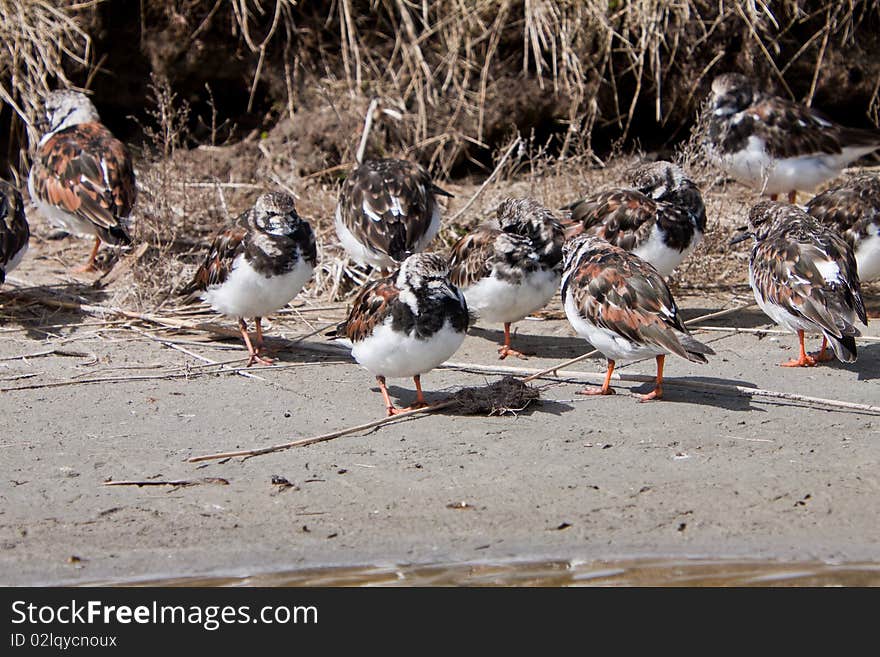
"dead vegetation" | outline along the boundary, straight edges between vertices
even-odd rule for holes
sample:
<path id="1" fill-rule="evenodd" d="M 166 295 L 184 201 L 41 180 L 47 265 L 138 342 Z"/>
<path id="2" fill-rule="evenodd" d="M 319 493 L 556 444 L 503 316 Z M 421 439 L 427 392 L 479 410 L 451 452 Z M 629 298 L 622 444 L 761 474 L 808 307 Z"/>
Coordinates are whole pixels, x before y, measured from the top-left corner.
<path id="1" fill-rule="evenodd" d="M 32 126 L 42 95 L 58 86 L 94 87 L 99 108 L 107 87 L 147 89 L 141 99 L 125 97 L 131 108 L 131 123 L 140 195 L 131 225 L 136 241 L 127 267 L 109 289 L 113 305 L 142 310 L 177 306 L 174 293 L 188 278 L 213 234 L 240 214 L 262 190 L 283 189 L 295 195 L 300 213 L 310 220 L 318 236 L 321 263 L 305 297 L 338 300 L 370 275 L 344 258 L 331 224 L 337 184 L 351 166 L 367 107 L 378 100 L 367 155 L 409 157 L 429 166 L 456 196 L 446 208 L 447 222 L 433 248 L 442 250 L 487 216 L 504 196 L 529 194 L 555 209 L 595 190 L 622 182 L 621 171 L 641 145 L 680 160 L 705 189 L 711 229 L 696 255 L 683 265 L 675 282 L 684 288 L 707 281 L 742 282 L 741 254 L 726 247 L 728 233 L 752 196 L 741 189 L 726 195 L 689 134 L 711 77 L 735 68 L 765 79 L 780 93 L 824 108 L 845 105 L 852 124 L 877 122 L 880 63 L 872 56 L 880 45 L 880 5 L 867 0 L 821 1 L 633 0 L 629 1 L 463 0 L 337 0 L 328 4 L 283 0 L 189 1 L 143 0 L 138 9 L 113 1 L 0 0 L 0 94 L 5 104 L 0 123 L 11 171 L 26 175 L 28 159 L 17 151 L 36 141 Z M 124 21 L 134 19 L 146 68 L 154 73 L 152 80 L 129 78 L 141 71 L 115 68 L 114 61 L 130 61 L 104 48 L 132 47 Z M 229 119 L 255 119 L 261 127 L 243 129 Z M 245 99 L 237 114 L 231 99 L 236 92 Z"/>

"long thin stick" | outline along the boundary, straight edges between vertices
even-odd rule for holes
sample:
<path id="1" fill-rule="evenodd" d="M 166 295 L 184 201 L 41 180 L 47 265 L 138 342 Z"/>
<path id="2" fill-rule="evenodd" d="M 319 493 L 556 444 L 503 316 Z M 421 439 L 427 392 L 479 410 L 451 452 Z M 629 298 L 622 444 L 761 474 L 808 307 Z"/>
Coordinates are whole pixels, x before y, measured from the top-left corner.
<path id="1" fill-rule="evenodd" d="M 204 455 L 190 458 L 186 461 L 192 463 L 204 461 L 237 457 L 251 457 L 269 453 L 276 452 L 326 441 L 345 435 L 362 431 L 414 416 L 432 413 L 449 407 L 458 402 L 451 399 L 421 408 L 415 409 L 345 429 L 313 437 L 302 439 L 264 448 L 253 449 Z"/>
<path id="2" fill-rule="evenodd" d="M 35 358 L 44 356 L 53 355 L 76 357 L 86 357 L 95 358 L 94 354 L 90 353 L 53 348 L 47 350 L 14 356 L 2 357 L 0 361 L 7 361 L 21 359 Z"/>
<path id="3" fill-rule="evenodd" d="M 205 363 L 217 366 L 218 362 L 180 346 L 148 333 L 131 325 L 131 330 L 149 339 L 160 343 L 168 347 L 186 354 Z M 237 369 L 235 373 L 245 377 L 267 382 L 267 380 L 262 377 L 246 372 Z"/>
<path id="4" fill-rule="evenodd" d="M 683 378 L 664 378 L 663 384 L 738 396 L 776 398 L 876 414 L 880 414 L 880 406 L 820 398 L 730 384 L 717 384 Z M 519 368 L 503 366 L 487 366 L 464 363 L 447 362 L 439 367 L 464 371 L 502 375 L 523 376 L 528 375 L 533 379 L 538 377 L 549 380 L 568 381 L 604 382 L 605 373 L 594 373 L 578 371 L 568 371 L 565 376 L 552 376 L 548 373 L 539 371 L 533 368 Z M 654 376 L 621 373 L 615 372 L 612 377 L 614 380 L 652 383 L 656 380 Z"/>
<path id="5" fill-rule="evenodd" d="M 790 336 L 794 335 L 790 331 L 774 329 L 729 327 L 725 326 L 718 327 L 704 326 L 694 326 L 693 329 L 697 330 L 713 332 L 724 332 L 748 334 L 771 335 L 785 335 Z M 880 342 L 880 336 L 875 336 L 861 335 L 854 338 L 857 342 Z"/>
<path id="6" fill-rule="evenodd" d="M 135 486 L 139 487 L 148 486 L 165 486 L 184 487 L 203 484 L 210 484 L 229 485 L 229 481 L 223 478 L 217 477 L 207 477 L 202 479 L 192 480 L 130 480 L 106 481 L 101 485 L 108 486 Z"/>
<path id="7" fill-rule="evenodd" d="M 471 206 L 493 180 L 514 150 L 519 144 L 521 140 L 518 136 L 505 153 L 491 174 L 462 208 L 458 210 L 452 218 L 448 220 L 447 224 L 454 224 L 457 219 Z"/>
<path id="8" fill-rule="evenodd" d="M 551 373 L 555 374 L 560 369 L 564 369 L 572 365 L 597 355 L 599 351 L 594 349 L 593 351 L 587 353 L 569 360 L 550 368 L 536 373 L 525 378 L 523 382 L 527 383 L 535 379 Z M 756 304 L 752 302 L 744 305 L 715 312 L 700 316 L 684 322 L 685 325 L 691 325 L 697 322 L 716 318 L 728 315 L 748 308 Z"/>

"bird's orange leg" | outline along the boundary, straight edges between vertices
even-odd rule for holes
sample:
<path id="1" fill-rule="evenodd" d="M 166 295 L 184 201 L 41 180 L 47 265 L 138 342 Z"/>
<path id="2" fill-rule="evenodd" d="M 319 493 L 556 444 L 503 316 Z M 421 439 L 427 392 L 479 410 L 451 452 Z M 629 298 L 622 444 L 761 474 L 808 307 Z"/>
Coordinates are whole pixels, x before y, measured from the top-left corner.
<path id="1" fill-rule="evenodd" d="M 265 364 L 263 360 L 259 355 L 255 349 L 250 339 L 247 329 L 247 325 L 243 318 L 239 318 L 239 328 L 248 351 L 250 357 L 247 364 L 248 368 L 258 361 Z"/>
<path id="2" fill-rule="evenodd" d="M 511 323 L 508 322 L 504 324 L 504 344 L 498 348 L 499 358 L 500 360 L 504 360 L 508 356 L 514 356 L 527 361 L 529 354 L 514 349 L 510 347 L 511 338 L 510 329 Z"/>
<path id="3" fill-rule="evenodd" d="M 96 271 L 95 262 L 101 243 L 100 237 L 96 237 L 94 245 L 90 254 L 89 258 L 85 264 L 72 270 L 75 273 L 87 273 Z"/>
<path id="4" fill-rule="evenodd" d="M 788 200 L 790 204 L 795 205 L 796 205 L 797 199 L 797 194 L 798 194 L 797 190 L 791 190 L 788 194 Z"/>
<path id="5" fill-rule="evenodd" d="M 263 338 L 261 323 L 261 317 L 255 317 L 256 333 L 256 340 L 255 351 L 256 359 L 263 364 L 269 365 L 274 363 L 274 360 L 263 355 L 268 351 L 265 346 Z"/>
<path id="6" fill-rule="evenodd" d="M 806 353 L 804 343 L 804 330 L 798 330 L 799 346 L 800 351 L 798 359 L 782 363 L 781 366 L 786 367 L 811 367 L 816 365 L 818 361 L 813 357 Z"/>
<path id="7" fill-rule="evenodd" d="M 425 400 L 421 386 L 420 375 L 413 376 L 413 378 L 417 392 L 417 397 L 416 402 L 404 410 L 413 410 L 426 407 L 430 404 Z"/>
<path id="8" fill-rule="evenodd" d="M 658 355 L 656 357 L 657 371 L 655 389 L 649 393 L 642 396 L 640 401 L 643 402 L 662 398 L 663 391 L 662 390 L 663 372 L 665 360 L 665 355 Z"/>
<path id="9" fill-rule="evenodd" d="M 608 362 L 605 380 L 601 387 L 589 387 L 579 391 L 575 394 L 590 395 L 588 396 L 599 395 L 613 395 L 617 393 L 610 387 L 611 378 L 615 367 L 615 361 L 610 359 L 609 358 Z"/>
<path id="10" fill-rule="evenodd" d="M 405 411 L 395 408 L 390 398 L 386 385 L 386 381 L 384 376 L 376 376 L 377 383 L 378 383 L 386 405 L 387 415 L 392 416 L 403 412 Z"/>
<path id="11" fill-rule="evenodd" d="M 823 340 L 822 345 L 819 352 L 814 354 L 814 353 L 809 354 L 817 363 L 822 362 L 827 362 L 832 361 L 834 357 L 831 353 L 828 353 L 828 342 L 827 337 L 823 336 Z"/>

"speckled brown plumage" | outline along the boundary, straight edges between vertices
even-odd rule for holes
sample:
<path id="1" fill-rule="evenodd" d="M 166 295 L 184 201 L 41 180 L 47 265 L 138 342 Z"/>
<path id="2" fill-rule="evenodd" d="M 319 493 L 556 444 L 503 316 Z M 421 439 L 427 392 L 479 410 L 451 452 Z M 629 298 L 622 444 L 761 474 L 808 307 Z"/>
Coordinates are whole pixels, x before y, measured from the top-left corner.
<path id="1" fill-rule="evenodd" d="M 455 331 L 466 331 L 469 323 L 467 308 L 457 289 L 442 286 L 438 293 L 434 286 L 441 271 L 445 279 L 448 269 L 445 259 L 437 254 L 420 254 L 415 262 L 410 259 L 410 265 L 403 275 L 403 282 L 399 271 L 387 277 L 367 283 L 355 297 L 348 318 L 337 326 L 335 335 L 347 337 L 354 343 L 361 341 L 370 336 L 378 325 L 383 324 L 390 316 L 392 329 L 401 333 L 424 339 L 437 332 L 447 320 Z M 400 298 L 402 288 L 411 295 L 415 303 Z M 448 294 L 450 288 L 455 294 Z"/>
<path id="2" fill-rule="evenodd" d="M 452 247 L 450 259 L 450 279 L 456 285 L 463 288 L 469 287 L 494 273 L 499 279 L 513 283 L 520 283 L 526 275 L 539 269 L 557 270 L 561 272 L 562 248 L 564 241 L 564 227 L 551 211 L 533 199 L 506 199 L 499 205 L 494 219 L 481 225 L 463 237 Z"/>
<path id="3" fill-rule="evenodd" d="M 284 194 L 265 194 L 257 204 L 240 215 L 232 226 L 220 232 L 213 240 L 201 265 L 190 282 L 181 293 L 191 297 L 213 286 L 221 285 L 226 281 L 236 258 L 242 254 L 255 271 L 268 277 L 280 275 L 291 271 L 301 259 L 313 268 L 317 262 L 317 252 L 315 239 L 309 223 L 301 219 L 297 213 L 292 198 Z M 267 215 L 275 218 L 269 226 L 265 223 Z M 263 205 L 271 205 L 271 214 L 264 209 Z"/>
<path id="4" fill-rule="evenodd" d="M 635 345 L 652 345 L 692 361 L 707 363 L 705 354 L 713 354 L 712 349 L 693 339 L 680 317 L 677 306 L 663 277 L 648 263 L 618 247 L 591 236 L 582 236 L 565 245 L 567 252 L 562 290 L 563 304 L 570 298 L 579 314 L 589 324 L 611 332 Z M 606 354 L 612 359 L 621 355 Z"/>
<path id="5" fill-rule="evenodd" d="M 772 95 L 757 88 L 749 78 L 740 74 L 730 73 L 717 77 L 713 83 L 712 110 L 709 114 L 707 136 L 711 145 L 721 153 L 731 153 L 744 149 L 750 136 L 755 135 L 765 141 L 767 154 L 778 159 L 817 154 L 840 154 L 845 146 L 872 145 L 880 146 L 880 131 L 849 128 L 836 124 L 812 108 Z M 718 111 L 730 111 L 726 115 Z"/>
<path id="6" fill-rule="evenodd" d="M 439 210 L 435 195 L 450 195 L 432 183 L 429 173 L 415 163 L 397 159 L 379 159 L 367 161 L 353 169 L 341 187 L 337 208 L 337 219 L 363 248 L 389 265 L 393 262 L 401 262 L 410 254 L 424 248 L 439 228 L 439 223 L 435 222 L 435 212 Z"/>
<path id="7" fill-rule="evenodd" d="M 810 200 L 806 207 L 807 212 L 824 225 L 840 233 L 853 249 L 861 282 L 880 279 L 880 176 L 874 173 L 862 173 L 848 178 Z"/>
<path id="8" fill-rule="evenodd" d="M 852 249 L 841 236 L 795 206 L 767 201 L 753 206 L 749 214 L 749 231 L 755 241 L 750 258 L 750 280 L 756 300 L 771 319 L 795 332 L 820 332 L 829 341 L 840 361 L 851 362 L 857 358 L 855 337 L 861 334 L 853 324 L 858 318 L 865 324 L 867 319 L 860 292 L 860 283 Z"/>
<path id="9" fill-rule="evenodd" d="M 130 156 L 125 146 L 101 124 L 93 122 L 80 124 L 56 132 L 43 142 L 36 153 L 33 165 L 33 187 L 38 199 L 91 223 L 102 240 L 109 243 L 131 243 L 122 221 L 131 213 L 137 194 Z"/>
<path id="10" fill-rule="evenodd" d="M 696 185 L 681 168 L 669 162 L 660 161 L 636 166 L 628 174 L 631 187 L 604 190 L 568 206 L 571 212 L 567 233 L 570 238 L 584 233 L 596 236 L 652 262 L 665 275 L 670 274 L 672 270 L 701 240 L 706 228 L 706 214 L 702 196 Z M 658 232 L 664 248 L 648 243 Z"/>

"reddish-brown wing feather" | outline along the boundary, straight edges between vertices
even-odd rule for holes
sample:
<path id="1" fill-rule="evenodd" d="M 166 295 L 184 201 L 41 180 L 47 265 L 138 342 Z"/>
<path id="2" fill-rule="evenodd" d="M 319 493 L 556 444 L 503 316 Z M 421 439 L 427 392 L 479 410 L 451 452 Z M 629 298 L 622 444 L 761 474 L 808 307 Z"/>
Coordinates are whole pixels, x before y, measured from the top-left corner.
<path id="1" fill-rule="evenodd" d="M 400 292 L 393 282 L 393 278 L 389 277 L 368 283 L 355 298 L 348 319 L 337 327 L 336 336 L 347 337 L 354 343 L 365 339 L 371 335 L 374 329 L 386 319 L 392 309 L 392 304 L 398 297 Z"/>
<path id="2" fill-rule="evenodd" d="M 459 240 L 452 248 L 450 260 L 450 281 L 456 286 L 462 288 L 470 287 L 491 274 L 492 270 L 492 261 L 495 254 L 495 239 L 501 232 L 498 228 L 484 224 Z"/>
<path id="3" fill-rule="evenodd" d="M 245 239 L 248 233 L 247 229 L 241 225 L 237 225 L 218 234 L 213 241 L 205 259 L 195 274 L 193 279 L 182 291 L 182 295 L 193 295 L 212 286 L 222 284 L 226 279 L 237 256 L 245 251 L 246 244 Z"/>
<path id="4" fill-rule="evenodd" d="M 130 157 L 124 145 L 99 123 L 86 123 L 77 125 L 52 135 L 40 148 L 35 159 L 35 190 L 40 200 L 56 206 L 94 224 L 106 241 L 128 241 L 120 228 L 120 219 L 129 216 L 136 199 L 135 181 Z"/>
<path id="5" fill-rule="evenodd" d="M 581 259 L 566 286 L 566 292 L 574 295 L 574 301 L 585 319 L 596 326 L 607 329 L 637 344 L 652 344 L 689 360 L 706 361 L 700 354 L 712 354 L 712 350 L 693 339 L 679 316 L 677 307 L 668 287 L 660 274 L 649 265 L 616 247 L 609 246 L 598 249 Z"/>
<path id="6" fill-rule="evenodd" d="M 649 197 L 635 190 L 617 189 L 599 193 L 576 204 L 572 209 L 572 222 L 583 227 L 575 232 L 591 234 L 606 240 L 610 243 L 626 250 L 631 250 L 648 239 L 657 216 L 657 204 Z"/>

